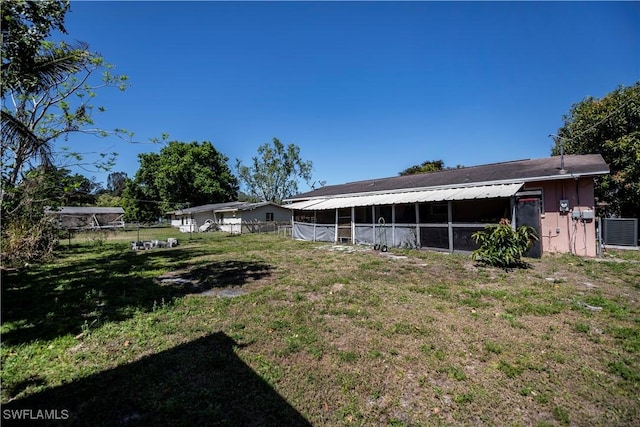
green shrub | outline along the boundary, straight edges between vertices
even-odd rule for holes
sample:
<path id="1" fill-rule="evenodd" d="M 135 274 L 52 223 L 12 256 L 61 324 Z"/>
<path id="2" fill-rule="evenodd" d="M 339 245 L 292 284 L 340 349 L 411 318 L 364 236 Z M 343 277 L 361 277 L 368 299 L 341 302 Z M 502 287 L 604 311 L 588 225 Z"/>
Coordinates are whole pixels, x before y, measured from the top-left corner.
<path id="1" fill-rule="evenodd" d="M 472 258 L 488 265 L 507 268 L 507 267 L 522 266 L 521 258 L 538 238 L 533 228 L 529 226 L 521 226 L 513 230 L 508 219 L 502 219 L 498 225 L 487 225 L 484 230 L 479 231 L 471 235 L 479 246 L 472 254 Z"/>

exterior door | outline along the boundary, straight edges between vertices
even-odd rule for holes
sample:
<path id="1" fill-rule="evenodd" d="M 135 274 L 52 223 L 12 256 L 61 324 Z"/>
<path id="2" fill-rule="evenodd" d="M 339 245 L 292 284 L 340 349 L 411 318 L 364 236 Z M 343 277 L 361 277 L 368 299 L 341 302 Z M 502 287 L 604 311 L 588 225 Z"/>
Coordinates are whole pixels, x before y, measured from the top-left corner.
<path id="1" fill-rule="evenodd" d="M 539 238 L 525 255 L 529 257 L 540 258 L 542 254 L 541 239 L 540 207 L 541 201 L 539 198 L 519 198 L 516 204 L 515 225 L 518 227 L 523 225 L 527 225 L 533 227 L 536 233 Z"/>
<path id="2" fill-rule="evenodd" d="M 352 227 L 351 208 L 341 208 L 337 210 L 337 243 L 353 243 L 352 234 Z"/>

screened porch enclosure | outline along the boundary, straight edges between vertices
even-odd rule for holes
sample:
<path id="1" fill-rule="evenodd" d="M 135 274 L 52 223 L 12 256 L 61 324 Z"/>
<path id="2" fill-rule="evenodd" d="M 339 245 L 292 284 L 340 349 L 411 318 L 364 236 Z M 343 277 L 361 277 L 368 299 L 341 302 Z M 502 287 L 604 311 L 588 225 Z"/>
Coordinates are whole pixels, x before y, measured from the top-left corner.
<path id="1" fill-rule="evenodd" d="M 307 209 L 293 210 L 293 239 L 370 245 L 385 244 L 389 247 L 406 248 L 427 248 L 454 251 L 470 251 L 477 248 L 471 234 L 490 224 L 496 224 L 503 218 L 513 219 L 514 206 L 513 197 L 503 198 L 445 201 L 366 206 L 342 207 L 331 209 L 314 209 L 311 205 Z"/>

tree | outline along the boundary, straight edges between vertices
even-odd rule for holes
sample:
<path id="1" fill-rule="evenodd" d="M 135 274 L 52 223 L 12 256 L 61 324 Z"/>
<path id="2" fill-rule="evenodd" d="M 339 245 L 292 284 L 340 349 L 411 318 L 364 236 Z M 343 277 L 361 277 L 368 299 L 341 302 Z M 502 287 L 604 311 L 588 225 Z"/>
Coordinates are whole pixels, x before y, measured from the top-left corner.
<path id="1" fill-rule="evenodd" d="M 107 86 L 118 87 L 121 91 L 126 88 L 126 76 L 111 75 L 111 65 L 98 55 L 90 51 L 86 43 L 78 42 L 71 44 L 63 42 L 55 43 L 46 40 L 55 29 L 66 35 L 63 21 L 69 7 L 69 1 L 40 0 L 3 1 L 2 6 L 2 173 L 3 197 L 21 178 L 23 171 L 38 165 L 53 165 L 60 159 L 53 147 L 54 142 L 73 133 L 89 134 L 99 136 L 114 134 L 121 136 L 129 135 L 125 130 L 107 131 L 93 127 L 94 99 L 97 89 Z M 107 167 L 115 154 L 103 155 L 95 162 L 97 166 Z M 82 157 L 74 153 L 66 153 L 67 161 L 82 162 Z M 104 107 L 96 107 L 96 111 L 104 111 Z"/>
<path id="2" fill-rule="evenodd" d="M 398 173 L 400 176 L 404 176 L 408 175 L 435 172 L 444 170 L 455 169 L 452 167 L 445 167 L 443 160 L 434 160 L 430 161 L 425 161 L 421 164 L 412 166 Z M 454 168 L 457 169 L 464 167 L 462 165 L 458 165 Z"/>
<path id="3" fill-rule="evenodd" d="M 65 34 L 64 18 L 70 7 L 70 1 L 45 0 L 30 1 L 1 0 L 2 21 L 1 25 L 2 49 L 2 63 L 1 72 L 3 96 L 7 89 L 28 85 L 36 85 L 41 81 L 47 70 L 55 69 L 56 65 L 49 64 L 48 68 L 39 63 L 41 44 L 50 34 L 53 29 Z M 58 67 L 65 65 L 63 61 L 56 61 Z"/>
<path id="4" fill-rule="evenodd" d="M 127 184 L 128 179 L 128 175 L 124 172 L 113 172 L 108 175 L 107 182 L 107 191 L 113 196 L 122 196 Z"/>
<path id="5" fill-rule="evenodd" d="M 96 200 L 94 205 L 98 207 L 121 207 L 123 204 L 123 198 L 119 196 L 115 196 L 109 193 L 102 193 L 96 196 Z"/>
<path id="6" fill-rule="evenodd" d="M 79 42 L 72 44 L 61 42 L 56 44 L 46 40 L 54 29 L 66 34 L 63 24 L 65 15 L 69 9 L 69 2 L 48 0 L 36 1 L 2 1 L 2 180 L 3 190 L 10 190 L 21 178 L 20 174 L 26 169 L 39 164 L 55 164 L 56 156 L 52 145 L 55 140 L 72 133 L 80 133 L 105 136 L 111 133 L 122 135 L 127 133 L 121 130 L 110 132 L 93 128 L 92 109 L 91 102 L 98 87 L 113 86 L 125 89 L 126 76 L 117 76 L 110 73 L 110 66 L 98 55 L 89 51 L 85 43 Z M 105 155 L 96 163 L 105 167 L 111 159 Z M 71 154 L 73 161 L 81 161 L 80 156 Z M 101 74 L 101 79 L 94 79 L 95 74 Z M 3 200 L 7 191 L 2 191 Z"/>
<path id="7" fill-rule="evenodd" d="M 139 154 L 140 166 L 133 179 L 129 181 L 123 194 L 123 204 L 129 220 L 144 221 L 154 221 L 165 212 L 172 210 L 191 206 L 232 201 L 237 197 L 238 187 L 237 180 L 228 167 L 228 158 L 216 150 L 212 143 L 206 141 L 201 143 L 195 142 L 188 143 L 171 141 L 158 153 L 147 153 Z"/>
<path id="8" fill-rule="evenodd" d="M 249 195 L 264 201 L 279 203 L 284 199 L 298 192 L 298 179 L 302 178 L 307 182 L 311 180 L 312 161 L 303 161 L 300 156 L 300 148 L 292 143 L 285 147 L 277 138 L 273 138 L 272 144 L 266 143 L 258 147 L 258 156 L 253 157 L 251 166 L 244 166 L 239 159 L 235 160 L 240 181 L 245 185 Z"/>
<path id="9" fill-rule="evenodd" d="M 427 173 L 444 170 L 444 162 L 441 160 L 435 160 L 431 161 L 425 161 L 421 164 L 412 166 L 404 170 L 399 173 L 400 176 L 423 173 Z"/>
<path id="10" fill-rule="evenodd" d="M 74 133 L 104 137 L 111 134 L 128 135 L 126 131 L 119 129 L 108 131 L 94 127 L 92 102 L 98 89 L 108 86 L 126 90 L 126 76 L 114 76 L 109 71 L 111 65 L 105 63 L 101 57 L 89 51 L 86 44 L 71 46 L 62 43 L 55 46 L 44 41 L 39 56 L 42 62 L 68 61 L 73 64 L 66 69 L 60 70 L 53 76 L 49 75 L 37 83 L 29 82 L 10 88 L 3 93 L 2 120 L 2 177 L 4 186 L 11 189 L 21 178 L 21 174 L 24 170 L 38 165 L 68 162 L 80 165 L 86 160 L 76 153 L 55 153 L 53 142 Z M 116 153 L 102 154 L 100 159 L 91 161 L 91 165 L 105 169 L 111 165 Z M 92 78 L 102 71 L 100 80 Z M 97 107 L 98 112 L 104 111 L 104 107 Z"/>
<path id="11" fill-rule="evenodd" d="M 565 154 L 590 154 L 599 153 L 610 166 L 610 175 L 599 178 L 595 188 L 595 194 L 599 202 L 606 202 L 605 214 L 614 214 L 622 216 L 640 217 L 640 81 L 629 87 L 620 86 L 600 99 L 588 97 L 572 106 L 568 114 L 563 116 L 564 124 L 554 136 L 555 145 L 552 149 L 552 155 L 559 155 L 561 146 Z"/>
<path id="12" fill-rule="evenodd" d="M 98 88 L 114 86 L 124 91 L 127 77 L 110 74 L 110 66 L 98 55 L 88 50 L 88 45 L 80 42 L 72 44 L 50 42 L 45 39 L 55 30 L 66 33 L 63 24 L 65 15 L 69 8 L 69 2 L 48 0 L 36 1 L 21 0 L 17 1 L 2 1 L 2 76 L 1 140 L 0 199 L 2 211 L 2 239 L 13 244 L 3 245 L 3 260 L 32 260 L 49 252 L 55 242 L 54 234 L 47 231 L 51 228 L 44 213 L 44 207 L 58 204 L 64 198 L 57 190 L 73 194 L 77 186 L 86 184 L 78 181 L 61 187 L 58 181 L 66 166 L 85 162 L 78 153 L 55 152 L 54 143 L 74 133 L 106 136 L 110 134 L 129 135 L 126 131 L 116 129 L 110 132 L 94 127 L 92 104 Z M 116 153 L 101 154 L 100 159 L 89 162 L 94 166 L 105 168 L 111 164 Z M 98 107 L 96 111 L 103 111 L 104 107 Z M 21 241 L 30 242 L 26 247 Z"/>
<path id="13" fill-rule="evenodd" d="M 95 204 L 96 200 L 96 193 L 102 187 L 97 182 L 82 175 L 74 173 L 67 169 L 48 166 L 41 166 L 26 173 L 25 177 L 20 183 L 19 188 L 21 199 L 31 199 L 38 204 L 44 202 L 50 207 L 54 208 L 61 206 L 89 206 Z"/>

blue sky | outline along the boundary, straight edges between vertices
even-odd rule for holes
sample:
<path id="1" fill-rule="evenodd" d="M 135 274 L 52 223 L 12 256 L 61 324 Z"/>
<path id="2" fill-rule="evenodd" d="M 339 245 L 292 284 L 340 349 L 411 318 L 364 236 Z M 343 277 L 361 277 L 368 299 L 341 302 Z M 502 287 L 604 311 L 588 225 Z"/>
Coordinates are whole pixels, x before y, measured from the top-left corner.
<path id="1" fill-rule="evenodd" d="M 314 161 L 313 179 L 331 184 L 397 175 L 399 171 L 426 160 L 443 159 L 446 166 L 471 165 L 549 156 L 553 141 L 547 136 L 557 131 L 571 106 L 588 96 L 601 97 L 621 85 L 630 85 L 640 79 L 640 2 L 488 2 L 110 2 L 74 1 L 66 19 L 68 38 L 85 41 L 130 80 L 128 91 L 101 90 L 95 103 L 106 106 L 108 112 L 96 116 L 96 124 L 104 129 L 125 128 L 135 133 L 135 141 L 145 142 L 164 133 L 181 142 L 209 141 L 234 164 L 237 157 L 247 165 L 259 146 L 275 138 L 300 146 L 302 159 Z M 116 151 L 120 153 L 114 171 L 123 171 L 132 177 L 138 168 L 137 153 L 159 151 L 163 145 L 125 143 L 115 138 L 73 138 L 66 145 L 79 151 Z M 86 175 L 105 182 L 106 174 L 84 171 Z M 299 191 L 310 189 L 302 183 Z"/>

